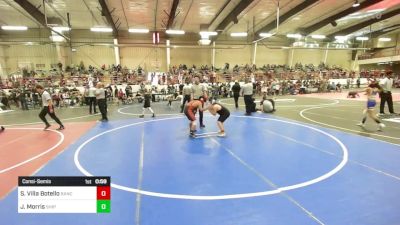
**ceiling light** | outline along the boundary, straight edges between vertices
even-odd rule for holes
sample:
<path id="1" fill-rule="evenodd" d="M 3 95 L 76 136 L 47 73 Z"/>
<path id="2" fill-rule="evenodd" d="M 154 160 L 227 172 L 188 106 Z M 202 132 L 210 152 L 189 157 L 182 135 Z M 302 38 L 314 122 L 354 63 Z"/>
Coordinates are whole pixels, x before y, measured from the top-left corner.
<path id="1" fill-rule="evenodd" d="M 111 32 L 113 31 L 112 28 L 102 27 L 93 27 L 89 29 L 93 32 Z"/>
<path id="2" fill-rule="evenodd" d="M 260 33 L 259 36 L 262 37 L 270 37 L 274 34 L 268 33 Z"/>
<path id="3" fill-rule="evenodd" d="M 181 30 L 166 30 L 166 33 L 169 34 L 176 34 L 180 35 L 185 34 L 185 31 Z"/>
<path id="4" fill-rule="evenodd" d="M 387 42 L 391 41 L 391 38 L 379 38 L 378 41 L 385 42 Z"/>
<path id="5" fill-rule="evenodd" d="M 214 36 L 218 34 L 217 32 L 213 31 L 202 31 L 198 33 L 202 36 Z"/>
<path id="6" fill-rule="evenodd" d="M 361 41 L 366 41 L 370 39 L 368 37 L 360 36 L 361 37 L 356 37 L 356 40 Z"/>
<path id="7" fill-rule="evenodd" d="M 149 33 L 149 29 L 143 29 L 131 28 L 127 30 L 131 33 Z"/>
<path id="8" fill-rule="evenodd" d="M 52 27 L 52 30 L 59 32 L 62 32 L 72 30 L 68 27 Z"/>
<path id="9" fill-rule="evenodd" d="M 0 27 L 4 30 L 10 30 L 21 31 L 29 29 L 25 26 L 2 26 Z"/>
<path id="10" fill-rule="evenodd" d="M 53 42 L 62 42 L 66 40 L 61 36 L 57 35 L 54 35 L 49 37 Z"/>
<path id="11" fill-rule="evenodd" d="M 300 34 L 287 34 L 286 36 L 289 38 L 295 38 L 299 39 L 303 36 Z"/>
<path id="12" fill-rule="evenodd" d="M 293 47 L 301 47 L 305 45 L 305 42 L 301 41 L 297 41 L 293 43 Z"/>
<path id="13" fill-rule="evenodd" d="M 318 48 L 319 46 L 319 44 L 317 43 L 305 43 L 304 47 L 313 48 Z"/>
<path id="14" fill-rule="evenodd" d="M 211 42 L 211 40 L 206 39 L 202 39 L 198 41 L 199 45 L 209 45 Z"/>
<path id="15" fill-rule="evenodd" d="M 234 37 L 246 37 L 247 35 L 247 33 L 245 32 L 234 32 L 229 34 L 231 35 L 229 36 Z"/>
<path id="16" fill-rule="evenodd" d="M 324 39 L 327 37 L 324 35 L 312 35 L 310 36 L 314 39 Z"/>
<path id="17" fill-rule="evenodd" d="M 356 7 L 360 6 L 360 4 L 358 0 L 356 0 L 352 6 L 352 7 Z"/>
<path id="18" fill-rule="evenodd" d="M 348 37 L 346 36 L 335 36 L 336 41 L 337 40 L 344 41 L 348 39 Z"/>

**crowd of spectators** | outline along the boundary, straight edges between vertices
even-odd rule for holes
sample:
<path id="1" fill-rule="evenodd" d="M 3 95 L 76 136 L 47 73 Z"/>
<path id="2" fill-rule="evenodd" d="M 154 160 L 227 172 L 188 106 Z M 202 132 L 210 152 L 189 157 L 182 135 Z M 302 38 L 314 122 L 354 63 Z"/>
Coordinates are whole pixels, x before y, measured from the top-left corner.
<path id="1" fill-rule="evenodd" d="M 168 72 L 162 73 L 151 72 L 147 77 L 146 71 L 139 66 L 135 69 L 129 69 L 120 65 L 102 66 L 98 68 L 90 66 L 86 69 L 83 64 L 74 68 L 63 68 L 60 64 L 58 73 L 52 73 L 47 76 L 43 74 L 31 72 L 26 76 L 11 76 L 6 80 L 1 81 L 1 88 L 10 90 L 6 99 L 4 91 L 2 95 L 2 104 L 9 108 L 11 103 L 24 110 L 41 106 L 37 94 L 31 91 L 36 84 L 41 84 L 49 90 L 58 107 L 81 105 L 86 103 L 85 95 L 75 87 L 89 87 L 101 82 L 109 84 L 107 88 L 107 100 L 118 99 L 118 102 L 128 103 L 141 98 L 141 92 L 134 93 L 129 89 L 130 85 L 153 85 L 153 97 L 159 95 L 174 95 L 179 94 L 179 86 L 186 80 L 190 80 L 197 75 L 203 83 L 207 84 L 210 95 L 216 98 L 231 96 L 231 83 L 235 80 L 242 81 L 247 78 L 253 82 L 255 93 L 259 95 L 266 93 L 270 95 L 301 94 L 312 92 L 319 92 L 340 91 L 344 88 L 360 87 L 360 78 L 366 78 L 370 80 L 382 78 L 385 71 L 372 71 L 362 70 L 358 73 L 347 71 L 339 67 L 326 65 L 322 63 L 317 66 L 310 64 L 303 65 L 297 62 L 294 66 L 268 64 L 258 68 L 254 65 L 236 65 L 231 68 L 228 62 L 223 68 L 216 68 L 206 65 L 195 66 L 197 65 L 188 66 L 184 64 L 173 65 Z M 400 87 L 399 74 L 393 74 L 394 86 Z M 329 79 L 338 79 L 338 78 L 347 80 L 342 83 L 329 82 Z M 115 85 L 128 84 L 125 90 L 119 89 Z M 157 85 L 167 85 L 166 88 L 158 88 Z"/>

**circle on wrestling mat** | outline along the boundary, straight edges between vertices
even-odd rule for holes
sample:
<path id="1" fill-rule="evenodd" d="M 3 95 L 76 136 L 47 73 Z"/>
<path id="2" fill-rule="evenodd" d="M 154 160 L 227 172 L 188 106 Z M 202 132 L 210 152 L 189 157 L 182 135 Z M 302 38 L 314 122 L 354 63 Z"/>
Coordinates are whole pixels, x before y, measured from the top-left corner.
<path id="1" fill-rule="evenodd" d="M 264 100 L 263 105 L 263 112 L 267 113 L 271 113 L 273 110 L 273 106 L 271 102 L 272 101 L 266 100 Z"/>
<path id="2" fill-rule="evenodd" d="M 302 188 L 322 181 L 334 175 L 342 169 L 347 164 L 348 158 L 348 149 L 338 138 L 324 131 L 304 124 L 272 118 L 242 116 L 232 115 L 232 117 L 245 119 L 246 120 L 252 119 L 274 121 L 306 128 L 326 136 L 336 142 L 342 150 L 343 154 L 341 162 L 333 169 L 319 176 L 303 182 L 281 187 L 276 187 L 275 189 L 263 191 L 253 192 L 239 193 L 220 195 L 193 195 L 158 192 L 140 189 L 133 187 L 125 186 L 111 182 L 111 187 L 117 189 L 125 191 L 154 197 L 174 199 L 199 200 L 214 200 L 235 199 L 255 197 L 278 194 L 282 192 Z M 183 117 L 173 117 L 169 118 L 166 118 L 142 121 L 128 124 L 110 129 L 91 137 L 85 141 L 75 150 L 74 157 L 74 164 L 85 176 L 94 176 L 85 168 L 84 168 L 79 159 L 80 152 L 91 142 L 104 135 L 109 134 L 118 130 L 142 124 L 181 119 Z"/>

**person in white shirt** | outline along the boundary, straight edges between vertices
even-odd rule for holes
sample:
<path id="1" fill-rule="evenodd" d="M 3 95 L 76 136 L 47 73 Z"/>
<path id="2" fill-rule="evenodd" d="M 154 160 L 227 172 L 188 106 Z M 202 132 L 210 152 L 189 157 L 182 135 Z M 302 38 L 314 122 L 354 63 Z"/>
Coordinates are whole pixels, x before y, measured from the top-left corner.
<path id="1" fill-rule="evenodd" d="M 96 88 L 97 87 L 91 86 L 90 87 L 88 90 L 89 107 L 89 113 L 92 114 L 92 109 L 93 107 L 94 114 L 97 114 L 96 109 Z"/>
<path id="2" fill-rule="evenodd" d="M 381 97 L 380 110 L 380 114 L 385 114 L 384 110 L 386 101 L 387 103 L 389 108 L 389 112 L 390 114 L 394 114 L 393 103 L 391 90 L 393 85 L 393 80 L 391 77 L 391 72 L 387 72 L 386 75 L 386 77 L 382 80 L 380 81 L 380 85 L 382 88 Z"/>
<path id="3" fill-rule="evenodd" d="M 192 89 L 188 79 L 186 80 L 186 84 L 183 86 L 182 93 L 183 98 L 181 108 L 181 112 L 182 114 L 186 103 L 186 102 L 190 102 L 191 98 Z"/>
<path id="4" fill-rule="evenodd" d="M 57 130 L 61 130 L 65 129 L 64 125 L 62 123 L 59 118 L 55 115 L 54 108 L 52 101 L 51 96 L 46 90 L 44 90 L 43 86 L 39 85 L 36 85 L 36 90 L 40 95 L 41 93 L 43 108 L 39 115 L 39 118 L 45 123 L 45 127 L 44 130 L 46 130 L 51 126 L 45 117 L 48 113 L 52 119 L 57 122 L 60 126 Z"/>
<path id="5" fill-rule="evenodd" d="M 241 94 L 244 98 L 245 105 L 246 109 L 246 114 L 244 115 L 251 115 L 251 113 L 256 111 L 255 108 L 255 104 L 253 98 L 253 85 L 248 78 L 245 79 L 245 83 L 241 88 Z"/>
<path id="6" fill-rule="evenodd" d="M 194 84 L 191 85 L 192 93 L 191 100 L 200 100 L 201 98 L 205 98 L 205 102 L 208 97 L 206 93 L 207 90 L 206 89 L 204 85 L 200 84 L 199 76 L 195 76 L 194 79 Z M 205 128 L 205 126 L 203 122 L 203 112 L 201 111 L 199 111 L 199 116 L 200 128 Z M 202 106 L 204 107 L 204 101 Z"/>

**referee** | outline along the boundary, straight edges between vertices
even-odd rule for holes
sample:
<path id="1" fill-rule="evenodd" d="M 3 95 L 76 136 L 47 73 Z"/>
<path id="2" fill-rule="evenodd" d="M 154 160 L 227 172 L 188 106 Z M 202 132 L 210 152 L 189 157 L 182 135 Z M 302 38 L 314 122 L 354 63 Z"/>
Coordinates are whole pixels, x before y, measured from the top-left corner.
<path id="1" fill-rule="evenodd" d="M 381 79 L 380 86 L 382 87 L 381 98 L 380 109 L 380 113 L 381 115 L 385 114 L 384 111 L 385 106 L 385 102 L 387 102 L 389 108 L 389 112 L 390 114 L 394 114 L 393 103 L 391 90 L 393 85 L 393 80 L 391 77 L 391 72 L 387 72 L 386 75 L 386 76 L 382 81 Z"/>
<path id="2" fill-rule="evenodd" d="M 55 116 L 54 108 L 50 94 L 45 90 L 44 90 L 43 86 L 39 85 L 36 85 L 36 90 L 40 95 L 41 93 L 43 109 L 42 110 L 39 114 L 39 118 L 44 122 L 46 126 L 45 126 L 44 130 L 46 130 L 51 126 L 45 117 L 48 113 L 52 119 L 57 122 L 60 126 L 57 130 L 61 130 L 65 129 L 64 125 L 62 123 L 56 115 Z"/>
<path id="3" fill-rule="evenodd" d="M 190 102 L 191 98 L 191 95 L 192 91 L 191 87 L 189 83 L 189 81 L 187 78 L 186 83 L 183 87 L 182 91 L 183 99 L 181 108 L 181 112 L 182 114 L 186 103 L 186 102 Z"/>
<path id="4" fill-rule="evenodd" d="M 255 111 L 255 104 L 253 98 L 253 86 L 249 79 L 247 77 L 245 80 L 245 84 L 243 85 L 241 90 L 241 94 L 244 98 L 245 106 L 246 110 L 246 114 L 244 115 L 251 115 L 251 113 Z"/>
<path id="5" fill-rule="evenodd" d="M 202 98 L 207 97 L 206 92 L 206 90 L 204 86 L 200 84 L 200 81 L 198 76 L 197 75 L 194 79 L 194 85 L 193 83 L 191 87 L 192 91 L 192 95 L 191 100 L 199 100 Z M 205 128 L 205 126 L 203 122 L 203 111 L 199 110 L 199 114 L 200 128 Z M 202 104 L 202 107 L 204 107 L 204 101 Z"/>

